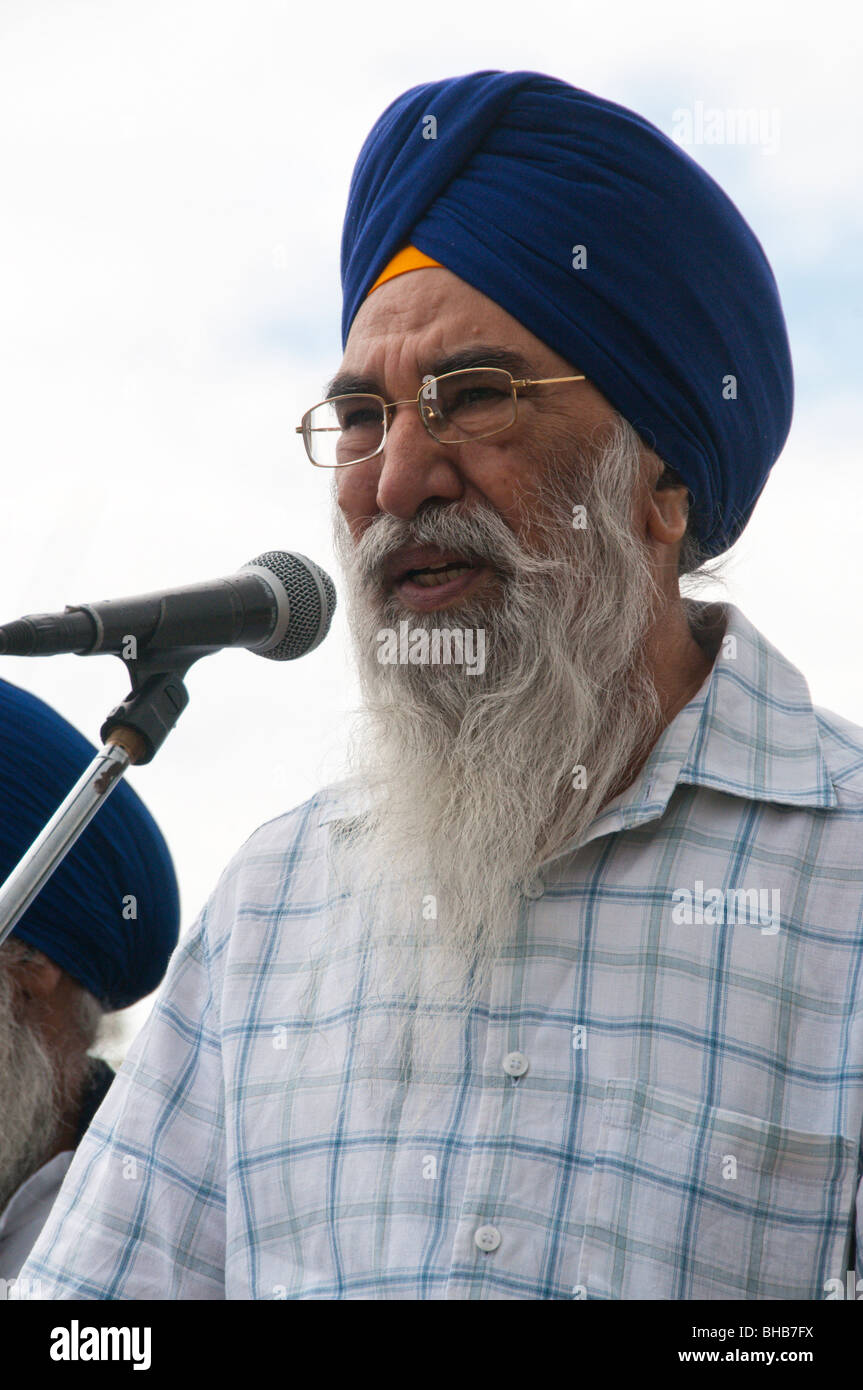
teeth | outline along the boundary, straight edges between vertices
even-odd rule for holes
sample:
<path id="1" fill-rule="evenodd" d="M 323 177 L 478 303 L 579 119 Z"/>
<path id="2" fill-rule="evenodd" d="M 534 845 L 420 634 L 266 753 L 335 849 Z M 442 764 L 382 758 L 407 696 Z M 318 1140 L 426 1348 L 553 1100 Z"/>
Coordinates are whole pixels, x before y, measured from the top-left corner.
<path id="1" fill-rule="evenodd" d="M 411 581 L 425 587 L 434 587 L 451 581 L 470 571 L 474 567 L 467 565 L 452 565 L 436 571 L 425 571 L 416 573 L 410 576 Z"/>

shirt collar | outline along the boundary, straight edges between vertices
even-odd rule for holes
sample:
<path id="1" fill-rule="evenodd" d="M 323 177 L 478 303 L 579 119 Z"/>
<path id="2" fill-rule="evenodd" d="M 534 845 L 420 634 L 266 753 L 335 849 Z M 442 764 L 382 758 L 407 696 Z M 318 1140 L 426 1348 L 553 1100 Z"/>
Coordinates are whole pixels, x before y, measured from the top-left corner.
<path id="1" fill-rule="evenodd" d="M 724 619 L 724 631 L 713 667 L 701 688 L 664 730 L 632 785 L 605 807 L 577 843 L 579 847 L 600 835 L 642 824 L 662 816 L 677 785 L 690 784 L 748 799 L 797 807 L 832 809 L 839 802 L 828 768 L 809 690 L 804 676 L 732 604 L 710 605 L 689 601 L 696 610 L 719 609 Z"/>
<path id="2" fill-rule="evenodd" d="M 663 813 L 677 784 L 700 786 L 739 797 L 797 807 L 831 809 L 839 803 L 828 769 L 809 690 L 804 676 L 730 603 L 721 605 L 726 625 L 714 666 L 701 688 L 663 731 L 634 783 L 604 808 L 577 842 L 578 847 L 601 835 L 656 819 Z M 358 816 L 369 804 L 361 788 L 343 783 L 328 790 L 319 825 Z M 691 606 L 699 610 L 717 607 L 689 600 Z M 560 852 L 571 853 L 575 843 Z"/>
<path id="3" fill-rule="evenodd" d="M 806 678 L 732 604 L 724 604 L 728 620 L 721 647 L 707 682 L 702 689 L 704 709 L 680 770 L 679 781 L 716 788 L 741 797 L 798 807 L 829 809 L 840 804 L 830 773 Z"/>

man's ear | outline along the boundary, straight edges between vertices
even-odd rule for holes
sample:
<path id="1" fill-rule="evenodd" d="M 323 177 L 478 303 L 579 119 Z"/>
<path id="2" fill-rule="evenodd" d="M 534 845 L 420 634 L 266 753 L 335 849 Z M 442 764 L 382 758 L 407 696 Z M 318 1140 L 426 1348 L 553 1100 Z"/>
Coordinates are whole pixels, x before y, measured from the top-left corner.
<path id="1" fill-rule="evenodd" d="M 41 953 L 36 953 L 33 957 L 21 958 L 9 963 L 8 969 L 26 999 L 50 1000 L 57 992 L 63 979 L 64 973 L 62 968 Z"/>
<path id="2" fill-rule="evenodd" d="M 652 539 L 662 544 L 671 545 L 682 541 L 687 526 L 689 511 L 689 494 L 685 485 L 675 486 L 662 486 L 661 478 L 651 492 L 648 505 L 647 524 L 648 533 Z"/>

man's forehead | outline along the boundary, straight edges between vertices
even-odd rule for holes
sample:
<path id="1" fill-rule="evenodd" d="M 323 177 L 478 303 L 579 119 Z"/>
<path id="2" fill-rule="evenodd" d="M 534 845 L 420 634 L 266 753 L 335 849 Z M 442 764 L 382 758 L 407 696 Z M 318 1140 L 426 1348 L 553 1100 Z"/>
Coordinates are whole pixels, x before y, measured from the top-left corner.
<path id="1" fill-rule="evenodd" d="M 373 292 L 358 312 L 350 331 L 341 366 L 333 380 L 337 384 L 349 378 L 370 379 L 388 371 L 412 369 L 421 376 L 482 364 L 504 367 L 516 376 L 530 373 L 538 357 L 549 350 L 501 306 L 445 269 L 420 269 L 397 277 Z"/>
<path id="2" fill-rule="evenodd" d="M 432 323 L 437 318 L 455 318 L 461 313 L 487 322 L 496 316 L 509 317 L 496 302 L 443 266 L 409 270 L 395 276 L 369 294 L 359 308 L 350 331 L 348 345 L 354 337 L 373 338 L 385 332 L 389 324 L 396 322 L 403 332 L 418 330 Z"/>

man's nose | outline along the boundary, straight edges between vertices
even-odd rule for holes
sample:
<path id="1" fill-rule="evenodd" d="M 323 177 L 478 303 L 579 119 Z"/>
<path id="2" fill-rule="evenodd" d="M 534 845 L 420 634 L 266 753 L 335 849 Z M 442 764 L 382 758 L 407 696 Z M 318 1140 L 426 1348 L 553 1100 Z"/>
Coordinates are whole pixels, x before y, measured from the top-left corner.
<path id="1" fill-rule="evenodd" d="M 450 502 L 457 501 L 465 494 L 465 484 L 459 466 L 460 445 L 444 445 L 433 438 L 423 426 L 415 401 L 397 406 L 392 413 L 382 454 L 373 461 L 378 467 L 376 502 L 379 510 L 409 521 L 424 502 L 434 499 Z"/>

